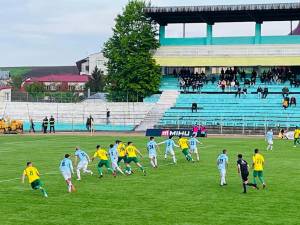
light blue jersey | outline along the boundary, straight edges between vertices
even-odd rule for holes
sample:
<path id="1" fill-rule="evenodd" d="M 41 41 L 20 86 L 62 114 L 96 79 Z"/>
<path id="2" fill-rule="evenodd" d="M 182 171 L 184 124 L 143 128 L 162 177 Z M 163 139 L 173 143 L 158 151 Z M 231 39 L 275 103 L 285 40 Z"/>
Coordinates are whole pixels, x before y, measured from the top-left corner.
<path id="1" fill-rule="evenodd" d="M 117 145 L 113 145 L 115 146 L 109 149 L 109 155 L 111 160 L 113 161 L 118 160 L 118 156 Z"/>
<path id="2" fill-rule="evenodd" d="M 272 141 L 273 139 L 273 131 L 268 131 L 266 135 L 266 139 L 269 141 Z"/>
<path id="3" fill-rule="evenodd" d="M 217 159 L 218 169 L 223 170 L 227 169 L 226 168 L 226 164 L 228 163 L 228 156 L 225 154 L 220 154 Z"/>
<path id="4" fill-rule="evenodd" d="M 149 155 L 156 155 L 157 154 L 156 149 L 157 143 L 154 141 L 149 141 L 147 144 L 147 148 Z"/>
<path id="5" fill-rule="evenodd" d="M 75 156 L 77 156 L 81 162 L 82 161 L 84 160 L 85 161 L 89 161 L 89 157 L 86 152 L 85 152 L 82 150 L 79 149 L 75 151 Z"/>
<path id="6" fill-rule="evenodd" d="M 166 150 L 173 150 L 174 146 L 175 146 L 175 142 L 171 139 L 169 139 L 163 142 L 163 144 L 164 142 L 166 146 Z"/>
<path id="7" fill-rule="evenodd" d="M 61 161 L 60 166 L 59 168 L 61 172 L 68 173 L 73 173 L 73 168 L 72 161 L 70 159 L 66 158 L 65 158 Z"/>
<path id="8" fill-rule="evenodd" d="M 197 147 L 197 143 L 201 143 L 195 138 L 193 137 L 189 139 L 189 144 L 191 149 L 196 149 Z"/>

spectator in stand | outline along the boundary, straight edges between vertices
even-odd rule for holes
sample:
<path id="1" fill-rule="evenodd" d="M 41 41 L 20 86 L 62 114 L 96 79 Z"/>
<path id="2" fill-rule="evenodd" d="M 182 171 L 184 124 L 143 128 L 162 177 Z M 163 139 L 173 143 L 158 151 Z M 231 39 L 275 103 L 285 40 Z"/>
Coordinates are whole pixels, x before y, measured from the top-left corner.
<path id="1" fill-rule="evenodd" d="M 198 106 L 197 108 L 197 103 L 192 103 L 192 108 L 191 109 L 193 114 L 194 111 L 197 112 Z"/>
<path id="2" fill-rule="evenodd" d="M 226 85 L 226 81 L 224 80 L 222 80 L 220 85 L 223 93 L 224 92 L 225 92 Z"/>
<path id="3" fill-rule="evenodd" d="M 242 91 L 244 96 L 247 96 L 247 88 L 245 86 Z"/>
<path id="4" fill-rule="evenodd" d="M 293 97 L 291 97 L 290 102 L 290 106 L 294 105 L 296 108 L 296 99 L 293 95 Z"/>
<path id="5" fill-rule="evenodd" d="M 235 97 L 239 96 L 240 99 L 241 92 L 241 90 L 242 92 L 241 87 L 238 87 L 236 92 Z"/>
<path id="6" fill-rule="evenodd" d="M 50 120 L 49 118 L 50 130 L 50 134 L 53 130 L 53 133 L 55 133 L 55 120 L 53 116 L 51 114 Z"/>
<path id="7" fill-rule="evenodd" d="M 262 94 L 262 98 L 265 98 L 263 99 L 267 98 L 267 96 L 269 92 L 268 93 L 268 88 L 266 87 L 264 87 Z"/>
<path id="8" fill-rule="evenodd" d="M 287 96 L 285 99 L 284 97 L 283 104 L 283 108 L 286 110 L 287 109 L 289 105 L 289 100 Z"/>
<path id="9" fill-rule="evenodd" d="M 92 124 L 94 120 L 92 116 L 90 115 L 87 119 L 86 123 L 86 127 L 88 131 L 91 131 Z"/>
<path id="10" fill-rule="evenodd" d="M 289 91 L 288 87 L 284 87 L 282 90 L 282 94 L 283 98 L 288 97 L 289 93 Z"/>
<path id="11" fill-rule="evenodd" d="M 43 119 L 42 123 L 43 131 L 43 133 L 47 133 L 48 124 L 48 120 L 47 116 Z"/>
<path id="12" fill-rule="evenodd" d="M 257 89 L 257 94 L 259 99 L 263 97 L 262 96 L 263 89 L 259 86 Z"/>
<path id="13" fill-rule="evenodd" d="M 111 113 L 109 109 L 107 107 L 106 112 L 106 124 L 109 124 L 110 122 L 110 115 Z"/>

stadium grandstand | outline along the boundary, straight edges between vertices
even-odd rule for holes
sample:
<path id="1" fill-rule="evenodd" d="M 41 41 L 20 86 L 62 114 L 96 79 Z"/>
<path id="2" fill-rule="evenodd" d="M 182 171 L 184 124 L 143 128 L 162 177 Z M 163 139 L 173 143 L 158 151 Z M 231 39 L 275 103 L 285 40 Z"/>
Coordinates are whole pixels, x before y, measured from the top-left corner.
<path id="1" fill-rule="evenodd" d="M 145 13 L 160 25 L 159 30 L 160 47 L 155 53 L 155 57 L 164 74 L 161 87 L 163 93 L 168 90 L 178 91 L 178 96 L 174 105 L 166 111 L 160 120 L 158 126 L 163 127 L 189 127 L 196 123 L 215 128 L 224 128 L 223 132 L 237 130 L 244 132 L 255 133 L 265 127 L 283 127 L 287 128 L 295 126 L 300 119 L 297 107 L 290 105 L 291 99 L 299 99 L 300 71 L 300 45 L 299 26 L 286 35 L 278 36 L 262 36 L 262 27 L 264 22 L 273 21 L 298 21 L 300 17 L 300 3 L 292 3 L 288 4 L 264 4 L 197 6 L 187 7 L 151 7 L 144 9 Z M 232 37 L 214 37 L 214 25 L 222 22 L 255 22 L 254 36 Z M 206 37 L 185 37 L 185 26 L 189 23 L 206 23 Z M 167 24 L 183 24 L 182 37 L 172 38 L 166 36 L 166 30 Z M 288 107 L 282 105 L 284 101 L 288 102 Z M 192 111 L 192 105 L 197 108 Z"/>
<path id="2" fill-rule="evenodd" d="M 185 128 L 189 129 L 195 124 L 201 124 L 209 128 L 210 132 L 256 134 L 265 132 L 268 127 L 281 128 L 295 127 L 300 119 L 296 102 L 300 97 L 299 87 L 300 83 L 300 26 L 294 29 L 290 26 L 290 32 L 281 36 L 262 36 L 262 29 L 264 22 L 273 21 L 300 21 L 300 3 L 288 4 L 263 4 L 229 5 L 176 7 L 149 7 L 144 9 L 145 14 L 159 25 L 159 38 L 160 46 L 154 53 L 154 57 L 162 69 L 163 74 L 160 87 L 160 93 L 146 98 L 141 102 L 112 103 L 105 100 L 84 99 L 76 103 L 46 102 L 6 102 L 0 105 L 0 116 L 25 120 L 25 127 L 29 127 L 29 117 L 40 123 L 46 115 L 55 117 L 58 126 L 57 130 L 84 130 L 86 120 L 91 114 L 95 121 L 96 130 L 129 130 L 144 131 L 150 128 Z M 253 22 L 254 36 L 215 37 L 214 32 L 214 26 L 218 23 L 225 23 L 245 22 Z M 185 26 L 189 23 L 206 24 L 206 37 L 185 37 Z M 170 24 L 183 24 L 183 37 L 171 38 L 166 36 L 166 27 Z M 18 113 L 25 109 L 26 113 Z M 111 113 L 107 119 L 107 111 Z"/>

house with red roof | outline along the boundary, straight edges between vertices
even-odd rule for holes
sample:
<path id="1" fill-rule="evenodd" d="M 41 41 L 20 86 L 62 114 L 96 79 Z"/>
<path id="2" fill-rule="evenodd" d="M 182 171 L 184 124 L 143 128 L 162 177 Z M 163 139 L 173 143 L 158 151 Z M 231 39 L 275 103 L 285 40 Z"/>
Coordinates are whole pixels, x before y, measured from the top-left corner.
<path id="1" fill-rule="evenodd" d="M 73 91 L 80 92 L 84 91 L 85 85 L 88 81 L 89 81 L 90 77 L 89 75 L 67 74 L 53 74 L 49 75 L 40 77 L 30 77 L 25 80 L 22 84 L 21 89 L 25 91 L 25 86 L 34 83 L 40 83 L 44 85 L 46 91 Z"/>

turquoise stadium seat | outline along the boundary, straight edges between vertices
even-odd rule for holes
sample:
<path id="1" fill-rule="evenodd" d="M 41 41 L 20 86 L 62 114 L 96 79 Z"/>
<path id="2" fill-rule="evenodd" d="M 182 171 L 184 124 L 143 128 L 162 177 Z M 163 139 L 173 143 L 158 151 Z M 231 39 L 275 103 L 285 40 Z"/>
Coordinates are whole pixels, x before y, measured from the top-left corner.
<path id="1" fill-rule="evenodd" d="M 163 118 L 160 120 L 159 125 L 164 126 L 189 126 L 197 123 L 201 123 L 208 126 L 215 126 L 219 125 L 226 126 L 265 127 L 263 126 L 274 127 L 292 127 L 300 124 L 300 118 L 299 107 L 292 106 L 285 110 L 282 107 L 282 98 L 281 94 L 271 94 L 265 99 L 258 99 L 257 94 L 248 94 L 246 97 L 236 98 L 234 94 L 180 94 L 177 100 L 176 105 L 165 112 Z M 197 103 L 198 107 L 198 111 L 193 113 L 191 111 L 191 107 L 192 103 Z M 293 96 L 300 100 L 300 94 L 291 94 L 290 97 Z"/>

